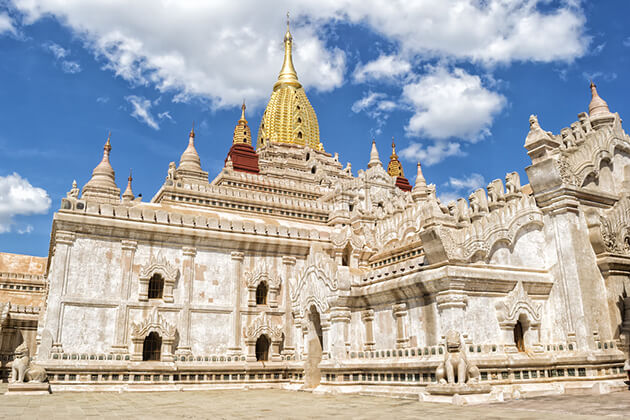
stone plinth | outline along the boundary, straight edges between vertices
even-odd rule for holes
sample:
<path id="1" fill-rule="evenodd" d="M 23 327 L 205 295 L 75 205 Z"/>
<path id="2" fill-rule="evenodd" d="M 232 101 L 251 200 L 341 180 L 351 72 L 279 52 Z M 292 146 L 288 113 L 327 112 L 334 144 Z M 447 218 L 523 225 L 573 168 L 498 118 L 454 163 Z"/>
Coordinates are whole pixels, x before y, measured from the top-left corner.
<path id="1" fill-rule="evenodd" d="M 8 384 L 8 389 L 5 395 L 32 395 L 49 394 L 51 393 L 49 383 L 45 382 L 29 382 L 21 383 L 16 382 Z"/>
<path id="2" fill-rule="evenodd" d="M 462 395 L 478 394 L 489 393 L 491 392 L 491 386 L 484 384 L 439 384 L 437 385 L 431 385 L 427 386 L 427 392 L 434 395 L 453 395 L 457 394 Z"/>
<path id="3" fill-rule="evenodd" d="M 430 385 L 426 387 L 427 394 L 420 394 L 420 400 L 430 402 L 444 402 L 456 405 L 465 405 L 486 403 L 492 401 L 497 401 L 502 400 L 500 396 L 493 394 L 491 385 L 481 384 L 439 384 L 435 385 Z"/>

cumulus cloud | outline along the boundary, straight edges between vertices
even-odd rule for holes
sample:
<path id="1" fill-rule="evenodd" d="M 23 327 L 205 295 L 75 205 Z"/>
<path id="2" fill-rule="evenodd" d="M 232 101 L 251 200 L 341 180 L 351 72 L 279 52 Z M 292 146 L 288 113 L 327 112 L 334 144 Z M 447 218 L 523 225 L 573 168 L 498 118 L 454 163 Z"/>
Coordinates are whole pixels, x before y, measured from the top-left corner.
<path id="1" fill-rule="evenodd" d="M 462 69 L 456 68 L 451 71 L 442 66 L 433 68 L 416 82 L 408 84 L 403 88 L 403 98 L 413 106 L 414 112 L 406 128 L 409 134 L 415 136 L 421 135 L 436 139 L 446 139 L 452 137 L 462 138 L 471 141 L 475 141 L 488 134 L 493 118 L 504 106 L 506 102 L 504 97 L 483 87 L 479 76 L 469 74 Z"/>
<path id="2" fill-rule="evenodd" d="M 0 176 L 0 233 L 5 233 L 10 231 L 14 221 L 14 216 L 23 216 L 35 214 L 43 214 L 47 213 L 50 207 L 51 201 L 47 192 L 43 188 L 34 187 L 17 173 L 5 176 Z M 29 233 L 33 228 L 28 225 L 24 228 L 19 228 L 20 233 Z"/>
<path id="3" fill-rule="evenodd" d="M 139 121 L 144 123 L 155 130 L 159 130 L 159 126 L 157 122 L 151 112 L 152 102 L 146 98 L 134 95 L 130 95 L 125 97 L 125 101 L 126 99 L 132 107 L 132 110 L 130 115 Z"/>
<path id="4" fill-rule="evenodd" d="M 80 65 L 78 62 L 74 61 L 63 61 L 61 64 L 62 71 L 69 74 L 74 74 L 79 72 L 82 70 Z"/>
<path id="5" fill-rule="evenodd" d="M 439 197 L 442 202 L 446 204 L 452 201 L 454 201 L 461 197 L 468 198 L 469 194 L 478 189 L 486 186 L 486 182 L 483 176 L 477 173 L 473 173 L 469 175 L 461 178 L 450 177 L 448 182 L 444 184 L 444 191 L 440 191 Z"/>
<path id="6" fill-rule="evenodd" d="M 0 34 L 2 34 L 6 32 L 14 34 L 16 34 L 16 30 L 13 21 L 9 15 L 5 12 L 1 12 L 3 13 L 0 13 Z"/>
<path id="7" fill-rule="evenodd" d="M 370 80 L 392 79 L 409 73 L 411 69 L 411 65 L 409 62 L 394 55 L 381 55 L 376 59 L 365 64 L 359 64 L 354 71 L 354 80 L 361 83 Z"/>
<path id="8" fill-rule="evenodd" d="M 518 61 L 570 61 L 584 54 L 590 41 L 585 32 L 585 17 L 577 2 L 564 0 L 550 4 L 548 0 L 416 0 L 411 3 L 400 0 L 285 0 L 225 2 L 156 2 L 151 0 L 94 2 L 79 0 L 11 0 L 16 9 L 23 14 L 26 24 L 51 15 L 70 28 L 115 74 L 133 83 L 151 85 L 162 91 L 173 91 L 179 101 L 197 96 L 209 98 L 214 107 L 239 105 L 244 96 L 253 105 L 263 103 L 270 93 L 270 82 L 278 72 L 282 60 L 283 10 L 290 10 L 294 16 L 295 63 L 301 80 L 306 87 L 326 91 L 343 85 L 346 54 L 327 42 L 330 24 L 342 22 L 366 27 L 390 41 L 398 50 L 394 55 L 385 55 L 356 69 L 355 77 L 357 81 L 400 76 L 408 70 L 409 62 L 415 59 L 448 59 L 471 61 L 490 66 Z M 151 19 L 146 18 L 146 10 L 151 10 Z"/>

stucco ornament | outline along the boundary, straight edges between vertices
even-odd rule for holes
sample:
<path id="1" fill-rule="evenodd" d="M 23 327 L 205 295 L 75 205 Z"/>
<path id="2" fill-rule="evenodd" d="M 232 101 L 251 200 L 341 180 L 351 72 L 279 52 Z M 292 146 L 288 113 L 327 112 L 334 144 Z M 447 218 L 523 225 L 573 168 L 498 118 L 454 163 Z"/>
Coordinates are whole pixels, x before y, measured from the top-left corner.
<path id="1" fill-rule="evenodd" d="M 43 367 L 31 364 L 29 352 L 26 342 L 24 342 L 16 348 L 12 365 L 12 371 L 11 382 L 16 382 L 21 383 L 26 382 L 39 383 L 43 382 L 47 379 L 47 375 L 46 371 Z"/>
<path id="2" fill-rule="evenodd" d="M 131 333 L 132 339 L 143 339 L 153 331 L 157 332 L 163 339 L 170 340 L 175 339 L 176 327 L 165 320 L 165 318 L 158 312 L 157 307 L 154 307 L 149 317 L 145 318 L 141 323 L 131 323 Z"/>
<path id="3" fill-rule="evenodd" d="M 465 349 L 459 332 L 450 329 L 446 336 L 446 350 L 444 360 L 438 367 L 436 371 L 436 378 L 440 384 L 455 384 L 459 385 L 470 384 L 476 384 L 479 380 L 479 369 L 473 364 L 467 360 Z"/>
<path id="4" fill-rule="evenodd" d="M 165 302 L 173 302 L 173 291 L 179 272 L 178 268 L 171 264 L 160 252 L 156 255 L 158 256 L 152 255 L 148 263 L 140 268 L 139 279 L 139 289 L 138 291 L 140 300 L 148 300 L 148 290 L 150 279 L 157 274 L 161 276 L 164 281 L 163 298 Z"/>
<path id="5" fill-rule="evenodd" d="M 270 269 L 264 260 L 262 260 L 257 264 L 253 270 L 245 272 L 245 277 L 248 288 L 255 288 L 262 282 L 266 282 L 268 286 L 272 289 L 278 289 L 281 284 L 281 278 L 275 273 Z"/>
<path id="6" fill-rule="evenodd" d="M 539 325 L 541 320 L 541 305 L 534 303 L 533 301 L 525 290 L 521 281 L 519 281 L 514 288 L 506 297 L 503 301 L 497 303 L 495 307 L 497 312 L 497 317 L 500 326 L 513 328 L 522 313 L 526 313 L 531 326 L 535 327 Z"/>
<path id="7" fill-rule="evenodd" d="M 594 209 L 590 209 L 586 214 L 587 222 L 589 229 L 589 237 L 596 254 L 608 253 L 622 255 L 630 255 L 630 198 L 626 196 L 618 201 L 610 210 L 601 213 Z"/>
<path id="8" fill-rule="evenodd" d="M 248 341 L 256 341 L 261 335 L 265 335 L 274 342 L 281 341 L 282 337 L 282 332 L 283 330 L 281 326 L 273 326 L 271 317 L 268 316 L 267 313 L 262 313 L 253 320 L 249 326 L 243 329 L 243 336 Z"/>

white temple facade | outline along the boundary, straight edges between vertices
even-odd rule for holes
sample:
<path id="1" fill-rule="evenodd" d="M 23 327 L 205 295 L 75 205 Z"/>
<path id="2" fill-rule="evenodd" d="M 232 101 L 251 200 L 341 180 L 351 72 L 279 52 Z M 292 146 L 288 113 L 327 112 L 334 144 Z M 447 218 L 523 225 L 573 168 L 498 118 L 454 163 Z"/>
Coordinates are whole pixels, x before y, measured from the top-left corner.
<path id="1" fill-rule="evenodd" d="M 73 187 L 54 216 L 47 270 L 48 295 L 38 323 L 36 361 L 46 369 L 53 390 L 176 389 L 251 386 L 317 387 L 352 392 L 369 389 L 439 395 L 439 385 L 478 387 L 478 392 L 511 394 L 574 388 L 619 386 L 630 342 L 630 138 L 623 130 L 620 119 L 599 96 L 594 85 L 589 110 L 558 135 L 543 130 L 533 115 L 524 145 L 533 163 L 525 169 L 530 183 L 523 186 L 516 171 L 455 202 L 441 203 L 419 167 L 412 191 L 408 191 L 395 151 L 385 168 L 374 146 L 356 176 L 320 143 L 317 122 L 291 64 L 291 35 L 287 30 L 288 55 L 261 124 L 256 151 L 244 111 L 234 135 L 234 145 L 222 171 L 211 181 L 194 146 L 194 131 L 179 162 L 165 169 L 165 180 L 149 203 L 133 196 L 131 176 L 122 197 L 108 158 L 113 146 L 108 138 L 102 160 L 81 192 Z M 268 115 L 289 115 L 285 121 Z"/>

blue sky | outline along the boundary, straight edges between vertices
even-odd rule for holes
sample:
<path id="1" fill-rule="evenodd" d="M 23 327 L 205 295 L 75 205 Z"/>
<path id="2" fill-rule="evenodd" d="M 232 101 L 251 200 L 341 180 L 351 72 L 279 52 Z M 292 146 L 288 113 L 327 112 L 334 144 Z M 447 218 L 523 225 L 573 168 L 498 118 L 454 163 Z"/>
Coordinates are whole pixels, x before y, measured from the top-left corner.
<path id="1" fill-rule="evenodd" d="M 523 147 L 530 113 L 537 114 L 544 129 L 557 133 L 589 106 L 588 80 L 592 78 L 613 112 L 630 115 L 626 93 L 630 84 L 630 31 L 625 21 L 630 14 L 630 1 L 614 0 L 592 2 L 539 0 L 487 1 L 460 0 L 436 1 L 333 0 L 205 2 L 102 1 L 0 0 L 0 251 L 46 256 L 53 214 L 75 178 L 81 188 L 100 159 L 108 131 L 112 131 L 112 163 L 119 188 L 124 189 L 129 170 L 133 168 L 134 192 L 149 200 L 162 184 L 169 162 L 180 160 L 193 119 L 196 123 L 196 144 L 205 170 L 214 178 L 223 165 L 243 98 L 248 102 L 247 118 L 255 134 L 281 64 L 286 9 L 291 10 L 296 69 L 318 116 L 322 142 L 329 153 L 339 152 L 341 163 L 351 162 L 354 172 L 366 167 L 372 138 L 376 139 L 382 160 L 387 163 L 393 135 L 407 176 L 413 184 L 416 161 L 421 160 L 427 181 L 435 184 L 443 201 L 468 194 L 472 190 L 517 169 L 526 183 L 524 169 L 530 162 Z"/>

